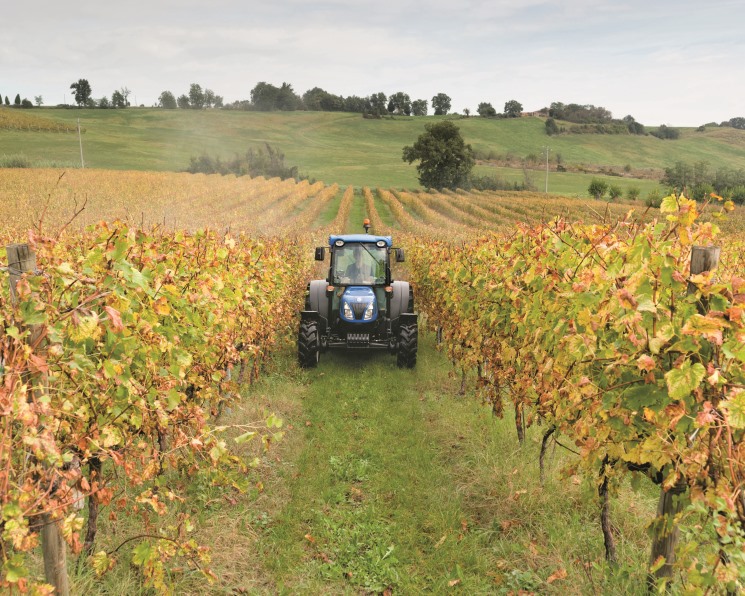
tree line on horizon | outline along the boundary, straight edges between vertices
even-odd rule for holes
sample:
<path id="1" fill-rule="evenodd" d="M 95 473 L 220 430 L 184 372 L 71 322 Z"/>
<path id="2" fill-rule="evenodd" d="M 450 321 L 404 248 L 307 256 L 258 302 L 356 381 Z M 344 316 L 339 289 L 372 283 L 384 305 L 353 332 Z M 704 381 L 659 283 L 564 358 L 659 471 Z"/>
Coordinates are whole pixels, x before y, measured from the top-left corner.
<path id="1" fill-rule="evenodd" d="M 215 109 L 258 111 L 318 111 L 359 113 L 368 118 L 380 118 L 391 115 L 428 116 L 430 103 L 425 99 L 411 99 L 410 94 L 400 91 L 387 96 L 383 91 L 363 97 L 352 95 L 346 97 L 315 87 L 300 95 L 296 93 L 290 83 L 283 82 L 279 87 L 261 80 L 251 91 L 250 98 L 226 104 L 223 97 L 197 83 L 192 83 L 188 92 L 177 96 L 170 90 L 163 90 L 155 107 L 166 109 Z M 527 114 L 545 117 L 546 134 L 550 136 L 561 134 L 650 134 L 662 139 L 677 139 L 681 133 L 678 129 L 663 124 L 651 131 L 629 114 L 622 119 L 614 119 L 611 112 L 604 107 L 585 104 L 554 102 L 549 106 Z M 92 97 L 92 88 L 87 79 L 82 78 L 70 85 L 77 107 L 102 108 L 130 108 L 129 96 L 132 92 L 125 87 L 114 91 L 110 97 L 104 96 L 97 100 Z M 490 102 L 480 102 L 475 114 L 483 118 L 515 118 L 524 115 L 522 104 L 515 99 L 505 102 L 503 113 L 498 113 Z M 440 92 L 431 98 L 431 106 L 435 116 L 451 114 L 452 100 L 446 93 Z M 745 130 L 745 117 L 735 117 L 720 123 L 710 122 L 699 127 L 699 132 L 708 127 L 728 127 Z M 17 93 L 12 106 L 6 94 L 4 101 L 6 107 L 33 108 L 34 103 Z M 43 104 L 43 96 L 35 96 L 36 107 Z M 569 122 L 571 126 L 560 126 L 556 121 Z M 467 107 L 462 114 L 467 117 L 472 113 Z M 3 97 L 0 93 L 0 105 Z"/>

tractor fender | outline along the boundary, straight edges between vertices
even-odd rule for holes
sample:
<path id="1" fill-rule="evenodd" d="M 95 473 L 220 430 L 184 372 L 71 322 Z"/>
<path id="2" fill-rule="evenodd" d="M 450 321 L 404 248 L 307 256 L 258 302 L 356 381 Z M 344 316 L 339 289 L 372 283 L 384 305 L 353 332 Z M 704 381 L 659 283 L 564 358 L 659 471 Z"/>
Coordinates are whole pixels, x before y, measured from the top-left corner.
<path id="1" fill-rule="evenodd" d="M 324 318 L 328 317 L 329 298 L 326 293 L 327 285 L 326 280 L 312 280 L 309 284 L 309 298 L 307 306 L 308 306 L 310 310 L 319 312 L 320 316 Z"/>
<path id="2" fill-rule="evenodd" d="M 330 299 L 326 292 L 328 285 L 326 280 L 311 280 L 308 286 L 308 296 L 306 302 L 306 311 L 312 311 L 318 313 L 319 331 L 322 337 L 327 334 L 329 327 L 329 311 Z"/>
<path id="3" fill-rule="evenodd" d="M 403 281 L 394 281 L 392 285 L 393 289 L 392 293 L 390 309 L 390 318 L 393 320 L 397 319 L 404 313 L 410 312 L 409 306 L 410 296 L 410 286 L 409 282 Z"/>

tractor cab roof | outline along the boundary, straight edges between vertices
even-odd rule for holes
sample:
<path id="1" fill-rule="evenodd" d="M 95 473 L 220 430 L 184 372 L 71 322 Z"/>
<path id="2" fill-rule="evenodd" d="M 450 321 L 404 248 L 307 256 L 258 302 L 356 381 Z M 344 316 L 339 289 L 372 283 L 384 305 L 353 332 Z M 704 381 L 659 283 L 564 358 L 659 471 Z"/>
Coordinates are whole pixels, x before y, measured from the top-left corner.
<path id="1" fill-rule="evenodd" d="M 388 249 L 392 247 L 392 238 L 389 236 L 378 236 L 366 234 L 352 234 L 350 235 L 329 235 L 329 246 L 333 248 L 335 246 L 341 246 L 348 243 L 369 243 L 376 244 L 382 241 Z M 343 244 L 336 244 L 339 240 Z"/>

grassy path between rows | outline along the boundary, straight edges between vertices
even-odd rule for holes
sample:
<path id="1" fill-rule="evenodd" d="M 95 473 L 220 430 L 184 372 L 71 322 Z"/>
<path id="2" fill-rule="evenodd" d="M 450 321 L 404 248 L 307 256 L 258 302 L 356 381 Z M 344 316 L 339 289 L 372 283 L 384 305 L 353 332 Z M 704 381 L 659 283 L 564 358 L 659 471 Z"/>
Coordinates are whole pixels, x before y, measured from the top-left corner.
<path id="1" fill-rule="evenodd" d="M 289 433 L 277 453 L 273 479 L 267 483 L 267 508 L 254 548 L 260 570 L 250 583 L 250 590 L 271 593 L 432 593 L 505 594 L 521 590 L 543 593 L 632 593 L 643 588 L 647 540 L 643 528 L 654 506 L 654 493 L 644 496 L 624 488 L 614 503 L 614 523 L 618 531 L 620 565 L 612 570 L 604 563 L 594 485 L 577 477 L 564 478 L 560 472 L 570 456 L 554 449 L 549 462 L 549 477 L 543 489 L 538 483 L 537 460 L 541 429 L 529 429 L 526 445 L 518 446 L 511 420 L 498 420 L 473 396 L 457 397 L 460 381 L 445 358 L 434 349 L 432 336 L 422 334 L 418 367 L 414 371 L 396 369 L 394 357 L 383 353 L 325 353 L 318 368 L 274 379 L 271 391 L 283 391 Z"/>
<path id="2" fill-rule="evenodd" d="M 244 594 L 644 594 L 649 542 L 645 529 L 655 510 L 658 492 L 651 485 L 634 492 L 626 482 L 615 494 L 610 509 L 620 564 L 611 568 L 605 563 L 596 486 L 593 480 L 564 472 L 577 457 L 554 444 L 547 458 L 545 487 L 539 484 L 538 459 L 543 426 L 528 427 L 524 445 L 518 445 L 513 418 L 497 419 L 472 391 L 473 379 L 465 396 L 459 396 L 460 378 L 442 353 L 435 349 L 433 334 L 420 332 L 419 359 L 415 370 L 398 370 L 393 354 L 336 352 L 323 354 L 318 369 L 303 372 L 297 367 L 292 344 L 267 367 L 263 376 L 219 422 L 230 426 L 264 420 L 272 412 L 284 420 L 282 439 L 265 452 L 259 441 L 232 447 L 238 456 L 257 462 L 245 476 L 236 477 L 233 487 L 215 485 L 211 474 L 171 475 L 169 482 L 188 482 L 189 499 L 181 505 L 194 519 L 196 541 L 210 548 L 213 583 L 185 567 L 169 576 L 175 594 L 211 594 L 229 596 Z M 127 543 L 113 572 L 98 579 L 88 565 L 73 566 L 73 594 L 151 596 L 137 567 L 127 563 L 138 542 Z M 98 549 L 111 550 L 144 530 L 137 515 L 110 529 L 104 513 Z M 177 523 L 173 512 L 162 524 Z"/>

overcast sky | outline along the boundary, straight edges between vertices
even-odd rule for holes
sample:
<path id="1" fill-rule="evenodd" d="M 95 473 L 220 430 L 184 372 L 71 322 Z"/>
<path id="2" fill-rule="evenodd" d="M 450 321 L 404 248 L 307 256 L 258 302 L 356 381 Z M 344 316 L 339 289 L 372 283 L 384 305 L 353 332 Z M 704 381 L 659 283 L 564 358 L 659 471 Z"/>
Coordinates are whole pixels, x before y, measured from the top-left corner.
<path id="1" fill-rule="evenodd" d="M 130 102 L 152 106 L 163 90 L 186 95 L 192 82 L 223 96 L 226 103 L 248 98 L 256 82 L 290 83 L 299 95 L 316 85 L 334 94 L 366 96 L 382 90 L 387 96 L 400 90 L 430 103 L 432 96 L 442 91 L 452 98 L 452 111 L 475 110 L 484 100 L 502 112 L 506 101 L 516 99 L 530 112 L 556 101 L 604 106 L 618 119 L 630 114 L 645 125 L 695 126 L 745 115 L 745 2 L 741 0 L 488 0 L 454 0 L 357 2 L 353 0 L 199 0 L 98 0 L 13 2 L 0 0 L 0 95 L 31 99 L 41 94 L 46 105 L 73 101 L 69 85 L 81 78 L 89 80 L 95 100 L 125 86 L 131 91 Z"/>

